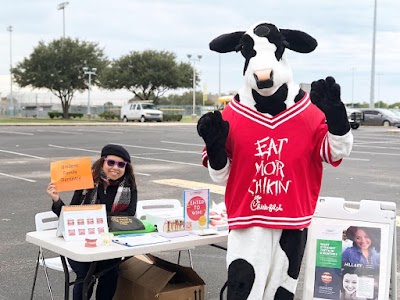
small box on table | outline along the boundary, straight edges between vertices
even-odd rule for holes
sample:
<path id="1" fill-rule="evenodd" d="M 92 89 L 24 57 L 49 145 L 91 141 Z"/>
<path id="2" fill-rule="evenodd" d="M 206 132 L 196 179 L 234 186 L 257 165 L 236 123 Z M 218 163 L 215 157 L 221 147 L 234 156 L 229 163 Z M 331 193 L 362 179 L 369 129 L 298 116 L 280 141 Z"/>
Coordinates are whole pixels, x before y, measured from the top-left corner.
<path id="1" fill-rule="evenodd" d="M 161 233 L 171 233 L 175 232 L 184 231 L 184 219 L 182 214 L 170 213 L 165 213 L 161 214 L 147 214 L 146 217 L 146 221 L 156 226 L 157 227 L 157 231 Z"/>

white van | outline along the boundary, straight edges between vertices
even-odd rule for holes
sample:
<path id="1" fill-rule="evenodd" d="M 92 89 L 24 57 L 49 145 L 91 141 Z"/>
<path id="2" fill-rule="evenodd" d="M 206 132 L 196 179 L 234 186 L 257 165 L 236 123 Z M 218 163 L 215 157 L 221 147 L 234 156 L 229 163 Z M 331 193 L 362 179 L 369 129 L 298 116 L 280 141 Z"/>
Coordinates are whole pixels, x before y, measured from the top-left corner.
<path id="1" fill-rule="evenodd" d="M 161 122 L 163 119 L 163 112 L 156 109 L 154 104 L 150 103 L 143 103 L 138 102 L 134 103 L 130 103 L 126 105 L 122 106 L 121 110 L 120 117 L 123 122 L 134 121 L 146 122 L 147 121 L 154 121 Z"/>

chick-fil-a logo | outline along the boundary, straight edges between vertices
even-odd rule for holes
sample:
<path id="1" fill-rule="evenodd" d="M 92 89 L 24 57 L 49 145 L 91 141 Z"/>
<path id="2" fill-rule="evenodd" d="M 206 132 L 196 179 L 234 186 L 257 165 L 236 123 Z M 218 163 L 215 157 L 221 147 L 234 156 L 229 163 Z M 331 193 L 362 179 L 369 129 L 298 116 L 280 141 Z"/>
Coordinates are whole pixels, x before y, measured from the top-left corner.
<path id="1" fill-rule="evenodd" d="M 257 195 L 258 196 L 255 196 L 251 203 L 250 208 L 252 211 L 261 210 L 272 212 L 284 211 L 281 204 L 263 204 L 259 201 L 261 200 L 261 196 Z"/>

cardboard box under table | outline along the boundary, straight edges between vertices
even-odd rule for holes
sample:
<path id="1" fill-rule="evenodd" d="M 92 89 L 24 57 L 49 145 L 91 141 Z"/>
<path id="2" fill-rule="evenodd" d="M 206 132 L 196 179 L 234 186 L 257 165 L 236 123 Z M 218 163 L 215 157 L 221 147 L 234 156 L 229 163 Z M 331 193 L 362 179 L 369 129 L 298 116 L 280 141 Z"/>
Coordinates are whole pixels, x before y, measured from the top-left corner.
<path id="1" fill-rule="evenodd" d="M 151 255 L 140 255 L 129 259 L 120 265 L 120 271 L 118 281 L 117 290 L 113 300 L 147 300 L 151 299 L 168 300 L 187 300 L 192 299 L 204 300 L 204 289 L 205 283 L 201 278 L 192 268 L 186 267 L 171 263 Z"/>

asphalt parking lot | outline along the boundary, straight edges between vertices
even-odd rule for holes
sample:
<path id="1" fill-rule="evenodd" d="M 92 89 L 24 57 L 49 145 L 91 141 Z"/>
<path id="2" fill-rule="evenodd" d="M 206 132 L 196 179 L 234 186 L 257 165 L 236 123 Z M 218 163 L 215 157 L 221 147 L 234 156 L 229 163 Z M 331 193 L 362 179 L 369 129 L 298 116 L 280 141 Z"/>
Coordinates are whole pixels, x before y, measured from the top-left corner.
<path id="1" fill-rule="evenodd" d="M 203 142 L 196 133 L 195 124 L 139 123 L 115 126 L 108 125 L 98 126 L 0 126 L 0 177 L 1 181 L 0 240 L 0 300 L 29 299 L 38 247 L 25 242 L 25 234 L 30 231 L 34 231 L 34 215 L 38 212 L 49 210 L 52 203 L 45 190 L 50 179 L 49 167 L 51 161 L 88 156 L 94 161 L 99 156 L 101 148 L 108 143 L 122 144 L 131 154 L 137 181 L 140 200 L 159 198 L 175 198 L 181 200 L 184 186 L 189 185 L 196 187 L 214 184 L 209 177 L 207 170 L 200 164 Z M 400 200 L 400 131 L 394 128 L 374 127 L 361 127 L 353 132 L 355 140 L 352 154 L 337 168 L 325 165 L 321 196 L 342 197 L 349 201 L 358 201 L 364 199 L 396 202 L 399 216 Z M 195 269 L 206 282 L 206 299 L 211 300 L 219 299 L 219 291 L 226 279 L 224 251 L 210 247 L 200 247 L 193 251 Z M 63 291 L 63 274 L 50 271 L 51 281 L 57 299 L 62 299 Z M 43 273 L 39 272 L 35 299 L 49 299 Z M 211 200 L 220 203 L 224 196 L 220 193 L 211 193 Z M 160 255 L 173 261 L 178 257 L 172 253 Z M 65 192 L 60 195 L 68 203 L 72 192 Z M 301 281 L 296 296 L 297 300 L 301 299 L 302 287 Z"/>

